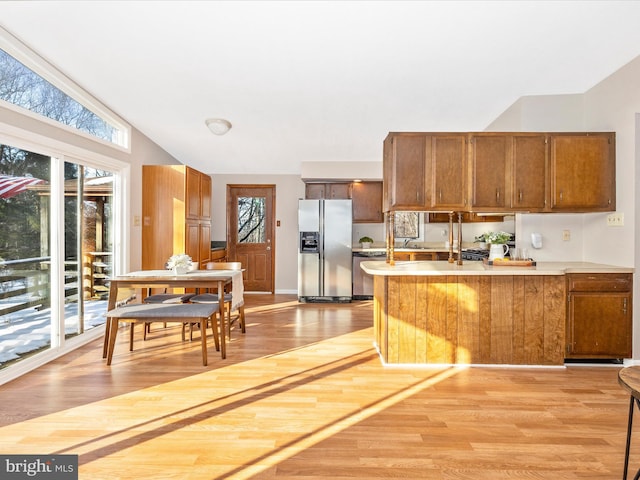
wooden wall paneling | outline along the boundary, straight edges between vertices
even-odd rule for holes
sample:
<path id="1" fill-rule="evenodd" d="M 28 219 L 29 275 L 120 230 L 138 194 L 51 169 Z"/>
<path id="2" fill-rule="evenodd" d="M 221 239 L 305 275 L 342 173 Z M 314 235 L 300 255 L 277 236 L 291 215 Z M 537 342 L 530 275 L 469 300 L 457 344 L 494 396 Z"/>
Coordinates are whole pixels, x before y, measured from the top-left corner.
<path id="1" fill-rule="evenodd" d="M 525 279 L 525 289 L 523 303 L 525 308 L 524 317 L 525 338 L 523 363 L 538 364 L 544 364 L 544 317 L 545 313 L 544 298 L 544 277 L 532 276 L 530 277 L 519 277 Z"/>
<path id="2" fill-rule="evenodd" d="M 460 302 L 458 316 L 458 332 L 456 358 L 456 362 L 463 363 L 476 363 L 481 358 L 480 341 L 480 331 L 479 300 L 478 291 L 480 283 L 478 276 L 461 276 L 459 279 L 459 298 Z"/>
<path id="3" fill-rule="evenodd" d="M 492 281 L 491 277 L 483 276 L 479 279 L 478 298 L 479 296 L 478 309 L 479 333 L 480 357 L 474 360 L 474 363 L 490 363 L 491 357 L 491 297 Z"/>
<path id="4" fill-rule="evenodd" d="M 492 276 L 491 301 L 491 363 L 502 364 L 512 363 L 513 335 L 513 323 L 512 319 L 513 311 L 513 276 Z"/>
<path id="5" fill-rule="evenodd" d="M 525 324 L 525 312 L 526 308 L 525 301 L 525 285 L 526 281 L 524 276 L 513 276 L 513 302 L 512 325 L 513 329 L 512 346 L 512 364 L 524 364 L 525 353 L 524 355 L 525 346 L 528 342 L 526 341 Z"/>
<path id="6" fill-rule="evenodd" d="M 566 293 L 566 284 L 564 276 L 544 276 L 544 356 L 546 364 L 562 364 L 564 361 L 564 351 L 566 330 L 565 325 Z"/>
<path id="7" fill-rule="evenodd" d="M 446 284 L 447 298 L 447 312 L 445 330 L 445 363 L 455 363 L 458 341 L 459 291 L 460 290 L 458 281 L 461 277 L 453 276 L 447 276 Z"/>
<path id="8" fill-rule="evenodd" d="M 391 321 L 388 321 L 386 326 L 387 346 L 387 361 L 390 363 L 398 363 L 398 326 L 402 317 L 400 315 L 400 297 L 401 293 L 399 288 L 398 279 L 394 277 L 388 279 L 387 304 L 387 311 Z"/>
<path id="9" fill-rule="evenodd" d="M 387 353 L 388 349 L 386 331 L 386 325 L 387 309 L 386 304 L 388 283 L 386 277 L 376 276 L 374 278 L 374 296 L 373 300 L 374 318 L 374 334 L 376 343 L 383 360 L 385 363 L 387 360 Z"/>
<path id="10" fill-rule="evenodd" d="M 417 319 L 420 315 L 416 310 L 416 294 L 418 277 L 412 276 L 404 276 L 398 278 L 400 289 L 403 293 L 398 298 L 400 318 L 404 320 L 398 323 L 398 363 L 416 363 L 416 339 Z"/>
<path id="11" fill-rule="evenodd" d="M 428 302 L 427 309 L 427 363 L 445 363 L 446 359 L 445 353 L 446 323 L 442 321 L 447 316 L 447 298 L 446 277 L 435 276 L 429 277 L 427 289 Z"/>
<path id="12" fill-rule="evenodd" d="M 427 333 L 427 329 L 428 293 L 428 277 L 417 277 L 416 286 L 416 360 L 415 358 L 416 363 L 427 363 L 427 344 L 428 338 Z"/>

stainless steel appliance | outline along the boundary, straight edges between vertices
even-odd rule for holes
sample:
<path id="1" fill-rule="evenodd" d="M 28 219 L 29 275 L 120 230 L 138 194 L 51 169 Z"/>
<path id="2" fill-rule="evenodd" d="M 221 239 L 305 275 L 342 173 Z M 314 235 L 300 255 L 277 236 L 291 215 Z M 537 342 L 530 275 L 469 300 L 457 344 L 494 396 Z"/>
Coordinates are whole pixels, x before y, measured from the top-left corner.
<path id="1" fill-rule="evenodd" d="M 300 200 L 298 214 L 299 243 L 298 248 L 298 292 L 299 302 L 350 302 L 352 297 L 352 252 L 351 248 L 352 228 L 352 200 Z"/>
<path id="2" fill-rule="evenodd" d="M 386 261 L 386 251 L 375 251 L 371 252 L 353 252 L 353 300 L 365 300 L 373 298 L 373 277 L 362 270 L 360 263 L 367 261 Z"/>

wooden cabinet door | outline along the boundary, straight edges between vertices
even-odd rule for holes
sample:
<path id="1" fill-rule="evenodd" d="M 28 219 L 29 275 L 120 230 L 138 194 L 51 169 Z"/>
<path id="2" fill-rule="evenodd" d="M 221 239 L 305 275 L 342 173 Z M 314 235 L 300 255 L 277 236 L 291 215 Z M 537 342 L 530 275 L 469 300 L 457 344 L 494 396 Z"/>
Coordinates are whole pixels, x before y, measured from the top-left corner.
<path id="1" fill-rule="evenodd" d="M 305 199 L 325 199 L 325 183 L 306 183 L 305 186 Z"/>
<path id="2" fill-rule="evenodd" d="M 384 223 L 384 216 L 382 210 L 382 191 L 383 189 L 382 182 L 361 182 L 357 183 L 353 183 L 351 191 L 353 204 L 353 223 Z"/>
<path id="3" fill-rule="evenodd" d="M 577 133 L 575 134 L 550 134 L 551 204 L 551 210 L 580 212 L 593 211 L 615 211 L 615 133 Z"/>
<path id="4" fill-rule="evenodd" d="M 200 190 L 201 186 L 200 173 L 197 171 L 187 167 L 185 174 L 185 187 L 186 217 L 190 219 L 199 219 L 201 212 L 201 203 Z"/>
<path id="5" fill-rule="evenodd" d="M 509 195 L 507 178 L 510 174 L 511 144 L 509 135 L 475 135 L 470 137 L 469 144 L 470 154 L 471 204 L 474 210 L 500 212 L 510 205 L 507 196 Z"/>
<path id="6" fill-rule="evenodd" d="M 200 183 L 200 219 L 211 220 L 212 184 L 212 180 L 209 175 L 201 174 Z"/>
<path id="7" fill-rule="evenodd" d="M 568 358 L 630 358 L 632 353 L 631 336 L 632 329 L 631 304 L 631 293 L 593 292 L 575 292 L 570 294 L 568 318 Z"/>
<path id="8" fill-rule="evenodd" d="M 513 211 L 527 211 L 532 212 L 541 211 L 547 206 L 547 175 L 548 143 L 546 134 L 513 134 L 512 139 L 512 148 L 511 201 L 510 206 Z"/>
<path id="9" fill-rule="evenodd" d="M 330 183 L 325 185 L 325 192 L 326 198 L 333 199 L 351 199 L 351 183 Z"/>
<path id="10" fill-rule="evenodd" d="M 198 261 L 200 263 L 199 268 L 204 268 L 204 265 L 211 260 L 211 227 L 210 223 L 202 222 L 199 226 L 199 233 L 198 242 L 199 246 Z"/>
<path id="11" fill-rule="evenodd" d="M 617 274 L 569 274 L 566 278 L 569 295 L 567 314 L 567 358 L 630 358 L 632 353 L 632 301 L 633 281 L 632 274 L 621 273 Z"/>
<path id="12" fill-rule="evenodd" d="M 437 210 L 460 210 L 465 209 L 467 204 L 466 197 L 467 162 L 466 157 L 466 134 L 441 134 L 427 137 L 429 143 L 426 152 L 426 168 L 428 177 L 430 181 L 426 189 L 429 200 L 429 208 Z M 418 177 L 420 172 L 414 169 L 413 176 Z"/>
<path id="13" fill-rule="evenodd" d="M 193 261 L 199 262 L 200 250 L 200 226 L 199 222 L 195 221 L 196 222 L 189 222 L 185 224 L 184 240 L 184 252 L 191 257 Z"/>
<path id="14" fill-rule="evenodd" d="M 384 206 L 385 210 L 424 210 L 427 205 L 426 200 L 426 182 L 425 153 L 427 149 L 427 137 L 423 134 L 390 134 L 385 141 L 384 146 L 385 153 L 383 163 L 385 177 Z M 428 150 L 431 147 L 429 142 Z"/>

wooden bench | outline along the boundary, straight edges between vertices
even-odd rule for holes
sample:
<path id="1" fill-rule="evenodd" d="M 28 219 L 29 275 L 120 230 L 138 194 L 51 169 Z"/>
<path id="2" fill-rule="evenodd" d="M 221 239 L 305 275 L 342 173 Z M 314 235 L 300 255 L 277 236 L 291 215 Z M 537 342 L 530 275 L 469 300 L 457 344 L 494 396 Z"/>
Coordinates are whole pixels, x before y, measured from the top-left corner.
<path id="1" fill-rule="evenodd" d="M 133 330 L 136 323 L 146 324 L 152 322 L 169 322 L 185 324 L 199 324 L 201 334 L 202 354 L 203 366 L 207 365 L 206 327 L 210 321 L 215 343 L 216 350 L 220 350 L 217 316 L 219 304 L 129 304 L 108 311 L 106 315 L 105 334 L 103 356 L 107 358 L 107 365 L 111 365 L 112 358 L 115 345 L 119 322 L 126 322 L 131 324 L 129 341 L 130 351 L 133 351 Z"/>

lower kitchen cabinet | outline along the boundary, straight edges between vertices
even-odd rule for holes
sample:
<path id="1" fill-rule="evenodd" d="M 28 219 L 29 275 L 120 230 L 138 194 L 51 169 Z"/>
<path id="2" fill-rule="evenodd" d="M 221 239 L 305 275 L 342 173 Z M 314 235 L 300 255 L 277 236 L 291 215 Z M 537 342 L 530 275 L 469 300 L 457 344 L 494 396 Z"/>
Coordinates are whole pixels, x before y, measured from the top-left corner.
<path id="1" fill-rule="evenodd" d="M 630 358 L 632 353 L 632 274 L 567 274 L 567 283 L 568 301 L 567 306 L 566 359 L 615 359 Z"/>

